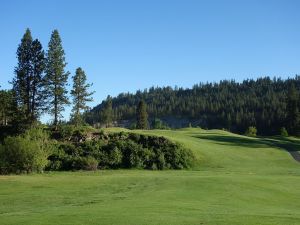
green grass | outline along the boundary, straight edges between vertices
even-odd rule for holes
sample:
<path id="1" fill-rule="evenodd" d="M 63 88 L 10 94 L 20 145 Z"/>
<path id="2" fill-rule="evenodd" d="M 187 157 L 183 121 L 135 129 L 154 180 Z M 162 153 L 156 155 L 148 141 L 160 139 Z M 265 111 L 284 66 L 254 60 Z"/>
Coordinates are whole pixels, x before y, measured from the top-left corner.
<path id="1" fill-rule="evenodd" d="M 300 224 L 300 163 L 296 162 L 285 149 L 299 151 L 300 140 L 296 138 L 283 138 L 279 137 L 265 138 L 250 138 L 216 130 L 205 131 L 200 129 L 191 128 L 174 131 L 165 131 L 161 130 L 147 131 L 133 131 L 157 135 L 163 135 L 184 145 L 193 150 L 197 158 L 196 166 L 190 170 L 174 171 L 114 170 L 91 172 L 64 172 L 17 176 L 0 176 L 0 224 L 97 224 L 148 225 L 169 224 L 188 225 L 209 224 L 213 225 L 222 224 L 263 225 L 272 224 L 285 225 Z M 110 131 L 117 131 L 120 129 L 110 129 Z"/>

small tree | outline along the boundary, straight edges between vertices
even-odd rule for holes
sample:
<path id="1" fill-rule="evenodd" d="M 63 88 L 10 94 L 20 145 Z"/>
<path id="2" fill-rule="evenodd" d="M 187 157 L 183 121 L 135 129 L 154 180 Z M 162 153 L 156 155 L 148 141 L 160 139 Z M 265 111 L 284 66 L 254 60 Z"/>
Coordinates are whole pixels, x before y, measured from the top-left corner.
<path id="1" fill-rule="evenodd" d="M 280 130 L 280 132 L 281 136 L 286 137 L 288 136 L 288 132 L 285 127 L 282 127 Z"/>
<path id="2" fill-rule="evenodd" d="M 88 90 L 91 86 L 91 84 L 86 83 L 87 78 L 85 73 L 80 67 L 76 69 L 76 73 L 75 74 L 72 78 L 73 78 L 73 89 L 71 90 L 71 94 L 73 98 L 73 105 L 74 103 L 73 110 L 73 120 L 75 124 L 76 125 L 80 125 L 78 124 L 82 123 L 82 118 L 81 114 L 83 110 L 87 110 L 89 107 L 87 106 L 87 102 L 93 101 L 93 98 L 90 96 L 95 92 L 89 92 Z"/>
<path id="3" fill-rule="evenodd" d="M 101 114 L 103 122 L 104 122 L 106 127 L 107 127 L 111 126 L 113 118 L 112 100 L 111 96 L 107 96 L 103 110 Z"/>
<path id="4" fill-rule="evenodd" d="M 152 128 L 155 129 L 169 129 L 168 125 L 162 121 L 162 120 L 158 118 L 154 118 L 154 120 L 152 122 Z"/>
<path id="5" fill-rule="evenodd" d="M 256 127 L 252 126 L 248 127 L 248 128 L 245 133 L 245 135 L 251 137 L 255 137 L 257 133 L 257 131 Z"/>
<path id="6" fill-rule="evenodd" d="M 139 129 L 148 129 L 148 120 L 147 107 L 145 102 L 144 101 L 140 101 L 137 108 L 136 112 L 137 120 L 136 128 Z"/>

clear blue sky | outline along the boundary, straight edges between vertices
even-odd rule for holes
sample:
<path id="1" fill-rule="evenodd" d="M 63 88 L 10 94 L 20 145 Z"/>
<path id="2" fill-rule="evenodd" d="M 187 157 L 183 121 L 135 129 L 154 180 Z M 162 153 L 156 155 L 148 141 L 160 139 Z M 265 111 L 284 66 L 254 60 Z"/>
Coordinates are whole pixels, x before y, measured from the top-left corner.
<path id="1" fill-rule="evenodd" d="M 39 38 L 46 50 L 52 30 L 58 29 L 62 38 L 68 64 L 67 68 L 73 75 L 76 68 L 80 66 L 86 71 L 89 81 L 94 83 L 93 88 L 96 92 L 92 106 L 98 104 L 108 95 L 116 96 L 120 92 L 132 92 L 152 86 L 175 86 L 190 87 L 197 82 L 216 81 L 223 79 L 233 79 L 240 81 L 245 78 L 254 78 L 267 75 L 272 76 L 290 77 L 300 73 L 300 1 L 285 0 L 279 1 L 269 1 L 257 0 L 241 1 L 161 0 L 126 0 L 88 1 L 54 0 L 48 1 L 18 0 L 7 0 L 0 3 L 0 25 L 1 29 L 0 50 L 0 85 L 4 88 L 10 88 L 9 82 L 13 76 L 13 70 L 17 63 L 15 53 L 21 38 L 27 27 L 31 29 L 34 38 Z M 69 108 L 64 115 L 69 114 Z M 50 119 L 45 116 L 44 121 Z"/>

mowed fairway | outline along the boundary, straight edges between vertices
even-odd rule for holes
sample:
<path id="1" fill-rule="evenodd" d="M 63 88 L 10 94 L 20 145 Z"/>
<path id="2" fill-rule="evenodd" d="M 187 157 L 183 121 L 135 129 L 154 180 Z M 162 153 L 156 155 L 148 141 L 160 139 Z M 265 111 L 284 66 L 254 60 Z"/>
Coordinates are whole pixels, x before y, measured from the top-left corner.
<path id="1" fill-rule="evenodd" d="M 300 140 L 293 138 L 289 139 L 277 138 L 250 138 L 232 134 L 227 132 L 215 130 L 208 131 L 194 128 L 175 131 L 143 131 L 143 133 L 162 135 L 179 142 L 192 149 L 198 159 L 193 169 L 188 170 L 174 171 L 112 170 L 93 172 L 63 172 L 16 176 L 0 176 L 0 224 L 89 224 L 114 224 L 127 225 L 176 224 L 180 225 L 221 224 L 261 225 L 272 224 L 285 225 L 300 224 L 300 163 L 295 161 L 285 149 L 298 151 L 300 144 Z"/>

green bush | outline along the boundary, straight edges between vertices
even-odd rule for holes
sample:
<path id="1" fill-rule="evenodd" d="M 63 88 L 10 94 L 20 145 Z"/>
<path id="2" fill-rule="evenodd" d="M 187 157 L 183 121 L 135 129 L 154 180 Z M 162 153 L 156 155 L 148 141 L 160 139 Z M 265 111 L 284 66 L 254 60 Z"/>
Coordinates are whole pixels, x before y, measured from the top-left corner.
<path id="1" fill-rule="evenodd" d="M 56 146 L 52 151 L 48 158 L 48 163 L 46 167 L 46 170 L 50 170 L 55 171 L 63 169 L 64 165 L 63 167 L 64 160 L 65 162 L 66 155 L 65 151 L 61 148 L 58 147 L 60 146 Z"/>
<path id="2" fill-rule="evenodd" d="M 153 130 L 154 129 L 170 129 L 170 127 L 161 120 L 159 118 L 155 118 L 152 122 L 151 126 Z"/>
<path id="3" fill-rule="evenodd" d="M 256 127 L 252 126 L 248 127 L 248 128 L 245 133 L 246 136 L 252 137 L 256 137 L 257 133 L 257 131 Z"/>
<path id="4" fill-rule="evenodd" d="M 143 155 L 143 152 L 144 150 L 142 146 L 138 144 L 131 140 L 127 140 L 122 146 L 123 160 L 123 166 L 129 168 L 144 168 L 144 163 L 145 159 Z"/>
<path id="5" fill-rule="evenodd" d="M 95 129 L 89 126 L 78 126 L 78 127 L 74 125 L 65 125 L 65 124 L 59 126 L 57 131 L 53 132 L 54 136 L 56 139 L 60 139 L 66 141 L 71 141 L 76 142 L 83 141 L 86 137 L 87 133 Z"/>
<path id="6" fill-rule="evenodd" d="M 289 137 L 288 132 L 285 127 L 282 127 L 280 130 L 280 132 L 281 136 L 286 137 L 288 137 L 288 135 Z"/>
<path id="7" fill-rule="evenodd" d="M 77 162 L 76 169 L 88 170 L 92 170 L 93 171 L 97 170 L 98 166 L 98 162 L 95 158 L 91 156 L 86 156 L 88 157 L 82 157 L 78 158 Z"/>
<path id="8" fill-rule="evenodd" d="M 100 166 L 103 168 L 119 168 L 122 162 L 122 153 L 120 149 L 114 144 L 109 144 L 102 149 L 100 160 Z"/>
<path id="9" fill-rule="evenodd" d="M 158 155 L 157 162 L 157 168 L 160 170 L 162 170 L 166 168 L 167 167 L 166 164 L 165 158 L 163 153 L 161 153 Z"/>
<path id="10" fill-rule="evenodd" d="M 97 140 L 91 140 L 77 143 L 67 142 L 59 142 L 48 159 L 52 162 L 48 163 L 47 169 L 52 170 L 76 170 L 81 169 L 85 170 L 96 169 L 96 163 L 99 168 L 110 168 L 114 169 L 121 168 L 135 168 L 159 170 L 168 169 L 181 169 L 191 167 L 194 160 L 194 154 L 188 149 L 163 137 L 151 136 L 139 134 L 121 132 L 117 133 L 102 133 L 98 135 Z"/>
<path id="11" fill-rule="evenodd" d="M 48 156 L 48 151 L 39 140 L 32 140 L 27 137 L 18 136 L 16 137 L 7 137 L 4 141 L 3 145 L 0 146 L 0 167 L 1 173 L 15 173 L 20 174 L 18 173 L 42 172 L 46 166 L 48 162 L 47 158 Z"/>
<path id="12" fill-rule="evenodd" d="M 64 140 L 71 140 L 71 138 L 75 130 L 76 129 L 74 125 L 62 125 L 58 127 L 58 132 L 57 130 L 58 138 L 60 138 Z"/>
<path id="13" fill-rule="evenodd" d="M 92 156 L 98 160 L 102 157 L 102 150 L 101 152 L 102 147 L 106 145 L 105 141 L 101 140 L 96 141 L 92 141 L 88 140 L 90 141 L 86 141 L 80 144 L 80 149 L 81 147 L 83 156 Z"/>

